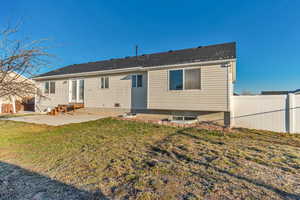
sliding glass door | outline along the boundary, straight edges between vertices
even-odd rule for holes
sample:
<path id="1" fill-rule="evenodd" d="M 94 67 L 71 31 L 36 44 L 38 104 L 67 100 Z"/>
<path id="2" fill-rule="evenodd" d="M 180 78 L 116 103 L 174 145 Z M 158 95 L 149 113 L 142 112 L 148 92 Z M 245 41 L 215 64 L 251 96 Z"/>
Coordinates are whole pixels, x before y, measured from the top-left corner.
<path id="1" fill-rule="evenodd" d="M 73 79 L 69 81 L 70 85 L 69 87 L 70 91 L 69 92 L 70 96 L 69 101 L 75 103 L 83 103 L 84 101 L 84 80 L 82 79 Z"/>

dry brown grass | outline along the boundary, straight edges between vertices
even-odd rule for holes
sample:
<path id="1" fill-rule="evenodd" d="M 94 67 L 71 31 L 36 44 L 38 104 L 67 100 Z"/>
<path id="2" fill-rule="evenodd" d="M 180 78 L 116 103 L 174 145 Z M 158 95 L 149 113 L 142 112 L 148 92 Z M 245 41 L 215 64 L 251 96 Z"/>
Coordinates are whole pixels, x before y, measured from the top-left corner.
<path id="1" fill-rule="evenodd" d="M 12 122 L 0 122 L 0 161 L 10 162 L 39 173 L 44 174 L 62 182 L 73 185 L 79 188 L 91 191 L 101 190 L 109 199 L 138 199 L 142 200 L 155 199 L 300 199 L 300 137 L 292 135 L 245 129 L 238 129 L 226 134 L 220 131 L 199 130 L 191 128 L 176 128 L 137 122 L 123 121 L 112 119 L 104 119 L 95 121 L 58 127 L 51 127 Z"/>

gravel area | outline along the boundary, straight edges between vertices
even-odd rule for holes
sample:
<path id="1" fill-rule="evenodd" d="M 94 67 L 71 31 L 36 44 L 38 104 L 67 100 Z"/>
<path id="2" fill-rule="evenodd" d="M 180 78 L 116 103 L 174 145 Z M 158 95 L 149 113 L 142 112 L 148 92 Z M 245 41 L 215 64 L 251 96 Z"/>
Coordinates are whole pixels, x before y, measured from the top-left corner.
<path id="1" fill-rule="evenodd" d="M 2 120 L 10 120 L 24 122 L 39 124 L 44 124 L 53 126 L 66 125 L 64 124 L 78 123 L 95 120 L 100 119 L 105 117 L 107 116 L 95 114 L 61 114 L 56 116 L 46 115 L 35 115 L 18 117 L 14 117 Z"/>

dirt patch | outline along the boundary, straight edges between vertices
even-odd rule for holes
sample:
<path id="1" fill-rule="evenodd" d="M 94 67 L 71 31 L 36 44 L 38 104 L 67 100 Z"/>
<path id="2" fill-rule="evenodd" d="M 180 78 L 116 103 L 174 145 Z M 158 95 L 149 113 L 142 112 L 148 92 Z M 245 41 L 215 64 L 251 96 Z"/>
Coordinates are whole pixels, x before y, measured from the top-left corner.
<path id="1" fill-rule="evenodd" d="M 186 128 L 193 128 L 209 130 L 215 130 L 225 132 L 230 132 L 230 128 L 228 128 L 217 123 L 206 121 L 197 122 L 189 124 L 187 123 L 177 123 L 166 120 L 166 118 L 157 116 L 147 116 L 141 115 L 143 116 L 137 115 L 136 117 L 130 118 L 120 117 L 116 117 L 116 119 L 128 121 L 142 122 L 156 124 L 169 126 L 173 127 Z"/>

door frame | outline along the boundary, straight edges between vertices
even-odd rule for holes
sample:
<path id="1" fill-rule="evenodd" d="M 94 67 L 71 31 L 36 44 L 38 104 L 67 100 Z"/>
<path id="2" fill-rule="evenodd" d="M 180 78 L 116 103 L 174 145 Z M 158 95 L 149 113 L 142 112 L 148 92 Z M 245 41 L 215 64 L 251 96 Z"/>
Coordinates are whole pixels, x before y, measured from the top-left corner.
<path id="1" fill-rule="evenodd" d="M 81 81 L 85 82 L 84 78 L 71 78 L 73 79 L 69 79 L 69 103 L 84 103 L 85 89 L 85 84 L 84 82 L 83 89 L 83 94 L 84 92 L 83 98 L 84 99 L 80 100 L 79 95 L 80 95 L 79 90 L 80 92 L 80 81 L 83 80 Z M 72 93 L 73 92 L 72 89 L 73 89 L 72 84 L 73 81 L 76 81 L 76 100 L 73 100 L 72 97 L 73 96 Z"/>

